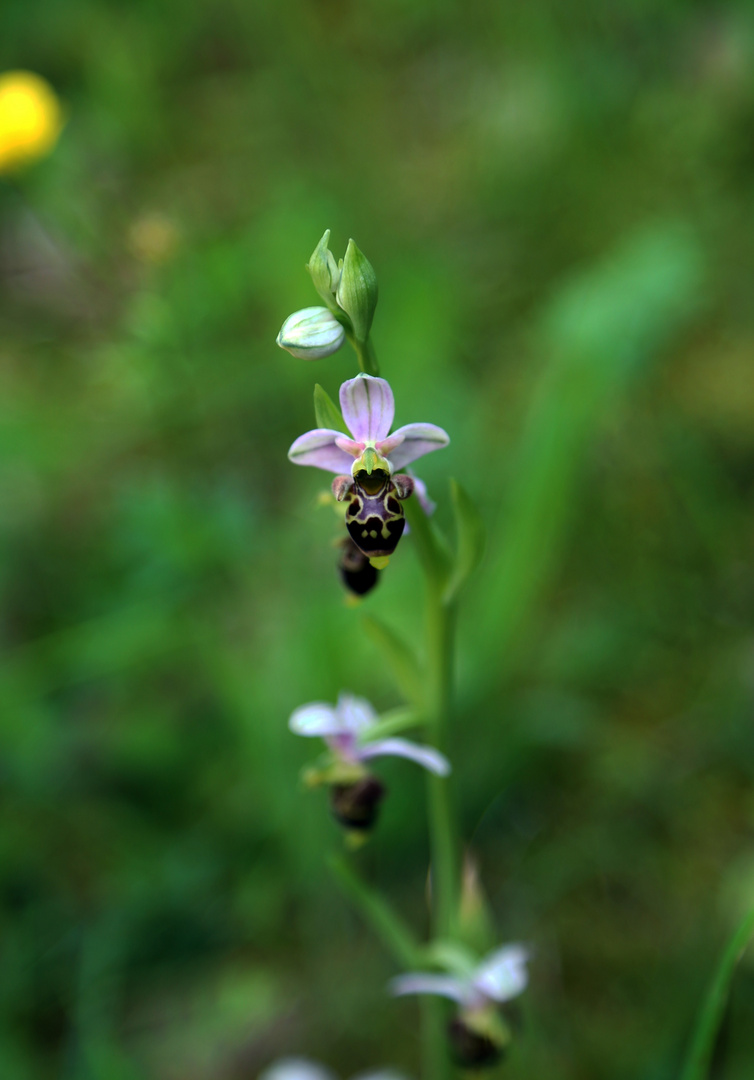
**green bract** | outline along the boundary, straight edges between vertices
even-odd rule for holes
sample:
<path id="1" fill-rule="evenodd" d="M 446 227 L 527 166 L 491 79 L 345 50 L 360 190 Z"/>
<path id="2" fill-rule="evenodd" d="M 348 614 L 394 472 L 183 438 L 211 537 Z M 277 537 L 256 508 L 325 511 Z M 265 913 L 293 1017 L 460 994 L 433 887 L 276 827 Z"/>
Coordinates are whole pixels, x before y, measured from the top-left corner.
<path id="1" fill-rule="evenodd" d="M 316 290 L 332 312 L 337 310 L 335 295 L 340 279 L 340 271 L 334 257 L 328 247 L 330 232 L 328 228 L 319 242 L 306 266 Z"/>
<path id="2" fill-rule="evenodd" d="M 356 340 L 364 344 L 368 338 L 378 299 L 378 291 L 376 275 L 372 266 L 351 238 L 349 241 L 341 272 L 336 294 L 337 302 L 350 318 Z"/>

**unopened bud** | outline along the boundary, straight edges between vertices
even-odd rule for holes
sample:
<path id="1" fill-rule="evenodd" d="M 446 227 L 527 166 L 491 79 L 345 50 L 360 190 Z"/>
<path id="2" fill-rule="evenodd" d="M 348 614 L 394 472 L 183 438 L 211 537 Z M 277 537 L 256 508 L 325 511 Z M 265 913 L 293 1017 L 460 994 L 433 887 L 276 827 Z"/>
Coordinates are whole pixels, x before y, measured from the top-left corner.
<path id="1" fill-rule="evenodd" d="M 337 302 L 350 318 L 355 338 L 363 344 L 368 338 L 377 303 L 378 293 L 376 274 L 370 263 L 351 238 L 348 244 L 336 292 Z"/>
<path id="2" fill-rule="evenodd" d="M 296 312 L 286 319 L 277 338 L 277 344 L 294 356 L 302 359 L 313 360 L 328 356 L 339 350 L 345 339 L 345 332 L 343 327 L 325 307 L 309 307 Z"/>
<path id="3" fill-rule="evenodd" d="M 458 918 L 458 932 L 462 942 L 480 954 L 488 953 L 496 940 L 493 922 L 487 899 L 480 880 L 477 863 L 469 851 L 464 856 Z"/>
<path id="4" fill-rule="evenodd" d="M 331 310 L 337 309 L 335 295 L 340 279 L 340 270 L 328 246 L 330 234 L 329 228 L 324 234 L 314 251 L 306 267 L 311 277 L 316 290 Z"/>
<path id="5" fill-rule="evenodd" d="M 333 785 L 330 790 L 331 809 L 339 823 L 352 830 L 369 831 L 376 821 L 381 803 L 386 793 L 386 787 L 375 777 L 370 775 L 350 784 L 341 784 Z"/>

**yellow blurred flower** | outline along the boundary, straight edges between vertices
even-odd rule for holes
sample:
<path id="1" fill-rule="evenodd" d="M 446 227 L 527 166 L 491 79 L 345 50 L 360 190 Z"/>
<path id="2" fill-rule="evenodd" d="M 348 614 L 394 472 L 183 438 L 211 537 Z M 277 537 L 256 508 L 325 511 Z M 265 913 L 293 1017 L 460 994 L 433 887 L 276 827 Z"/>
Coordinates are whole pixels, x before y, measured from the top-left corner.
<path id="1" fill-rule="evenodd" d="M 51 86 L 41 76 L 25 71 L 10 71 L 0 75 L 0 173 L 7 172 L 47 155 L 55 146 L 63 126 L 63 117 L 60 103 Z"/>

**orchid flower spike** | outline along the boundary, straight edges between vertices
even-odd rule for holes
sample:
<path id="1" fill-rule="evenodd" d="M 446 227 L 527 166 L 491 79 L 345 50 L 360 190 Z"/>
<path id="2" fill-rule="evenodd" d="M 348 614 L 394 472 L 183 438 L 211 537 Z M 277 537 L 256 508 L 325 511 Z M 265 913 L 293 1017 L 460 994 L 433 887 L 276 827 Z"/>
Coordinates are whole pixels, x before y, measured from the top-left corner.
<path id="1" fill-rule="evenodd" d="M 331 805 L 336 818 L 349 829 L 365 831 L 371 828 L 376 819 L 380 803 L 385 795 L 384 785 L 365 768 L 365 762 L 378 756 L 396 756 L 411 760 L 439 776 L 447 776 L 451 767 L 446 758 L 434 748 L 420 745 L 399 737 L 370 739 L 370 731 L 377 725 L 378 717 L 371 704 L 363 699 L 342 692 L 335 707 L 325 703 L 311 703 L 295 710 L 289 720 L 289 729 L 300 736 L 324 738 L 332 756 L 326 768 L 309 773 L 311 783 L 326 783 L 331 785 Z"/>
<path id="2" fill-rule="evenodd" d="M 391 388 L 386 380 L 363 374 L 342 384 L 340 391 L 340 404 L 350 437 L 335 429 L 319 428 L 301 435 L 290 447 L 288 457 L 296 464 L 313 466 L 338 474 L 333 482 L 333 491 L 338 501 L 347 500 L 346 525 L 352 540 L 367 557 L 383 560 L 393 553 L 404 530 L 405 516 L 401 503 L 416 490 L 422 506 L 428 509 L 425 486 L 408 475 L 394 471 L 424 455 L 448 445 L 449 437 L 444 430 L 433 424 L 417 423 L 406 425 L 389 435 L 394 416 L 394 400 Z"/>
<path id="3" fill-rule="evenodd" d="M 259 1080 L 336 1080 L 335 1075 L 328 1069 L 308 1060 L 299 1058 L 281 1059 L 270 1066 L 260 1075 Z M 380 1070 L 367 1073 L 361 1073 L 352 1080 L 406 1080 L 400 1074 L 388 1070 Z"/>
<path id="4" fill-rule="evenodd" d="M 510 1038 L 510 1033 L 498 1011 L 498 1006 L 519 995 L 526 987 L 528 980 L 526 965 L 529 958 L 529 951 L 522 944 L 511 944 L 498 949 L 486 956 L 475 968 L 456 974 L 410 973 L 394 978 L 388 986 L 395 996 L 411 994 L 431 994 L 449 998 L 458 1004 L 459 1012 L 449 1026 L 450 1041 L 459 1064 L 468 1067 L 491 1065 L 499 1059 Z"/>

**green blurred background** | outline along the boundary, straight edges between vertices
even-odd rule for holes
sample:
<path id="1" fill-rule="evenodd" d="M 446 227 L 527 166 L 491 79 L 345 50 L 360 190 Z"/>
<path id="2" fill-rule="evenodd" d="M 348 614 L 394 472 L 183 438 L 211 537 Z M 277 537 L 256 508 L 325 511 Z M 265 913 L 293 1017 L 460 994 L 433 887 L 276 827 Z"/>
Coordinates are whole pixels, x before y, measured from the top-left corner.
<path id="1" fill-rule="evenodd" d="M 0 188 L 0 805 L 0 1074 L 13 1080 L 242 1080 L 285 1051 L 321 1058 L 345 1075 L 385 1062 L 419 1075 L 415 1003 L 388 1001 L 382 987 L 396 969 L 338 893 L 323 858 L 342 844 L 321 792 L 305 794 L 297 778 L 313 747 L 286 731 L 292 708 L 351 688 L 387 709 L 400 698 L 336 579 L 333 513 L 316 505 L 325 474 L 289 466 L 285 450 L 312 422 L 313 381 L 333 393 L 356 369 L 349 350 L 311 366 L 276 349 L 275 334 L 290 311 L 317 302 L 303 265 L 327 226 L 337 255 L 352 235 L 376 267 L 381 291 L 373 338 L 403 423 L 424 419 L 446 427 L 453 444 L 420 468 L 448 528 L 448 476 L 457 476 L 481 506 L 489 529 L 488 557 L 464 597 L 454 745 L 460 819 L 479 861 L 501 940 L 524 939 L 536 947 L 522 1031 L 504 1076 L 564 1080 L 675 1079 L 701 997 L 725 938 L 754 897 L 754 566 L 754 15 L 750 3 L 442 0 L 192 0 L 4 0 L 0 17 L 0 70 L 28 68 L 51 80 L 68 114 L 56 152 Z M 380 770 L 392 790 L 376 835 L 357 862 L 421 930 L 427 854 L 422 785 L 413 766 L 387 762 Z M 749 1080 L 754 1070 L 754 969 L 739 969 L 717 1054 L 717 1077 Z M 420 571 L 408 539 L 362 610 L 381 615 L 409 638 L 420 633 Z"/>

